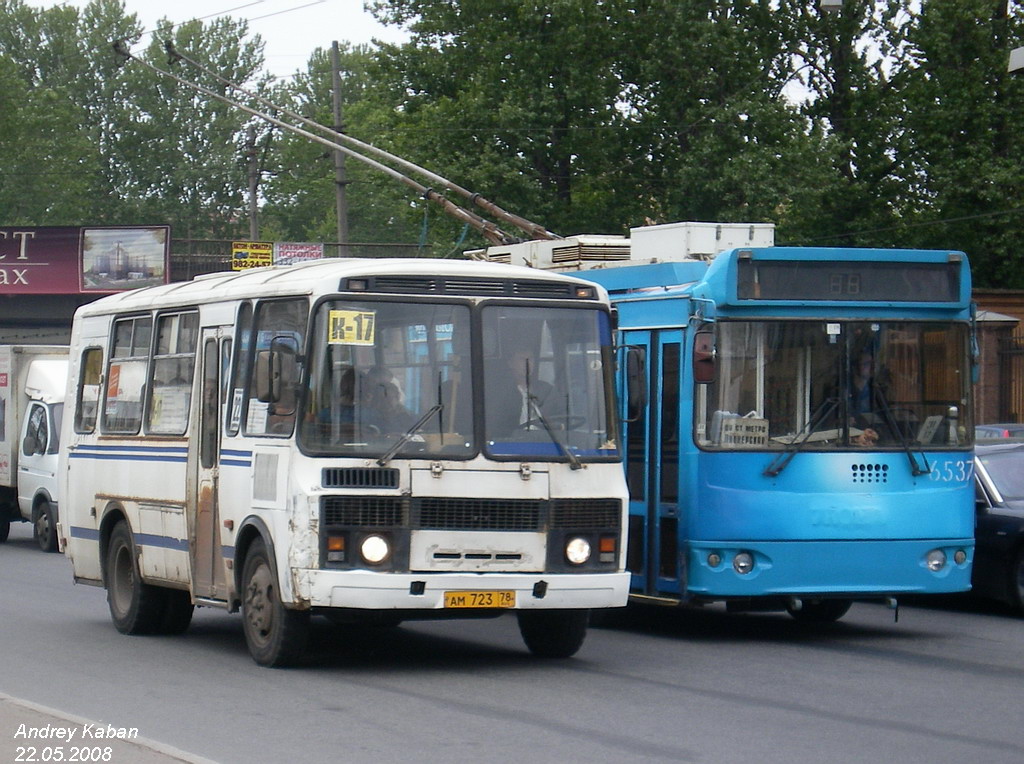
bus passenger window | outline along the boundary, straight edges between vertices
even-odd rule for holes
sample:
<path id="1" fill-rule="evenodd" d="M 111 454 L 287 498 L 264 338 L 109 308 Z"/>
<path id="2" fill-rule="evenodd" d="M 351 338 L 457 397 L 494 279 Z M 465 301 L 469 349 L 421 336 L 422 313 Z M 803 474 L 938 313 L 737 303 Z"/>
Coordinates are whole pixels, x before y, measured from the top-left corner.
<path id="1" fill-rule="evenodd" d="M 100 395 L 100 388 L 102 372 L 102 348 L 88 348 L 83 352 L 79 378 L 75 424 L 76 431 L 80 433 L 89 433 L 95 431 Z"/>
<path id="2" fill-rule="evenodd" d="M 110 433 L 134 434 L 139 432 L 142 418 L 143 396 L 146 380 L 152 325 L 151 316 L 138 316 L 115 321 L 114 345 L 108 367 L 104 406 L 103 431 Z"/>

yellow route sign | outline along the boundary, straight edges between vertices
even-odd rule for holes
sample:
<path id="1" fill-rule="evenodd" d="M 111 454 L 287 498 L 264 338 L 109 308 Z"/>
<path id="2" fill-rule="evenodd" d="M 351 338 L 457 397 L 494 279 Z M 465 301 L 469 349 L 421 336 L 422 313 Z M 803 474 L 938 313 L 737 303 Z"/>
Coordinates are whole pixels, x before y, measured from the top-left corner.
<path id="1" fill-rule="evenodd" d="M 328 343 L 333 344 L 369 346 L 374 345 L 375 327 L 375 312 L 371 311 L 349 310 L 329 310 Z"/>

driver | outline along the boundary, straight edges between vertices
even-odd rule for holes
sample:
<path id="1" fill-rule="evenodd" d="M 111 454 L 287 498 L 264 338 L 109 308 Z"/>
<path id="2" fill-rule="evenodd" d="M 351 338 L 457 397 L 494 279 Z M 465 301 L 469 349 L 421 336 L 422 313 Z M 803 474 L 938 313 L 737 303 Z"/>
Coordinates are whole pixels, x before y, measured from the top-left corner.
<path id="1" fill-rule="evenodd" d="M 503 433 L 510 433 L 517 429 L 541 429 L 542 425 L 537 420 L 537 407 L 545 416 L 549 415 L 549 406 L 553 399 L 554 389 L 552 385 L 538 378 L 536 356 L 527 348 L 516 348 L 505 357 L 506 367 L 500 375 L 495 375 L 493 387 L 498 410 L 497 415 L 493 421 L 496 431 Z"/>

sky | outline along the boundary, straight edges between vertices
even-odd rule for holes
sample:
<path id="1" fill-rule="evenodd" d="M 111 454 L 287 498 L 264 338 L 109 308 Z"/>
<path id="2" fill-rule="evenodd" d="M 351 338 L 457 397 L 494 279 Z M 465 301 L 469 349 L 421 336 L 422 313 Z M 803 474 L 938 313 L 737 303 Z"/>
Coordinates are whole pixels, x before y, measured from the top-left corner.
<path id="1" fill-rule="evenodd" d="M 403 42 L 408 36 L 397 27 L 386 27 L 378 23 L 364 7 L 364 0 L 172 0 L 124 0 L 126 12 L 136 14 L 146 31 L 155 30 L 157 20 L 166 17 L 176 24 L 197 18 L 207 22 L 222 15 L 249 21 L 249 34 L 259 34 L 264 40 L 265 68 L 276 76 L 286 77 L 306 68 L 307 59 L 316 47 L 329 48 L 334 40 L 356 44 L 369 43 L 374 39 L 390 42 Z M 88 4 L 88 0 L 64 0 L 60 3 L 28 0 L 27 5 L 44 8 L 60 5 L 71 5 L 81 8 Z M 149 43 L 144 36 L 142 43 Z"/>

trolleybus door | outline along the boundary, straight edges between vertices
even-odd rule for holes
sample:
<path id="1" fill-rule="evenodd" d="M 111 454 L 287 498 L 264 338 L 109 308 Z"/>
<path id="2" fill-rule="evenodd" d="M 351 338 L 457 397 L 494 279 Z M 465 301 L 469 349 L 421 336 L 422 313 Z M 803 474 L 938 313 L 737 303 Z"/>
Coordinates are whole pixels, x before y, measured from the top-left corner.
<path id="1" fill-rule="evenodd" d="M 201 340 L 200 396 L 197 437 L 190 440 L 198 452 L 192 462 L 195 466 L 194 484 L 195 530 L 193 553 L 193 592 L 195 597 L 221 599 L 226 597 L 225 573 L 220 547 L 218 495 L 220 435 L 221 356 L 217 328 L 203 328 Z"/>
<path id="2" fill-rule="evenodd" d="M 631 584 L 633 592 L 652 596 L 681 594 L 679 532 L 684 520 L 681 516 L 679 496 L 680 398 L 680 374 L 682 335 L 681 329 L 622 331 L 622 344 L 644 348 L 647 361 L 647 376 L 650 386 L 647 404 L 638 420 L 625 423 L 626 465 L 630 496 L 630 514 L 628 568 L 633 574 Z"/>

